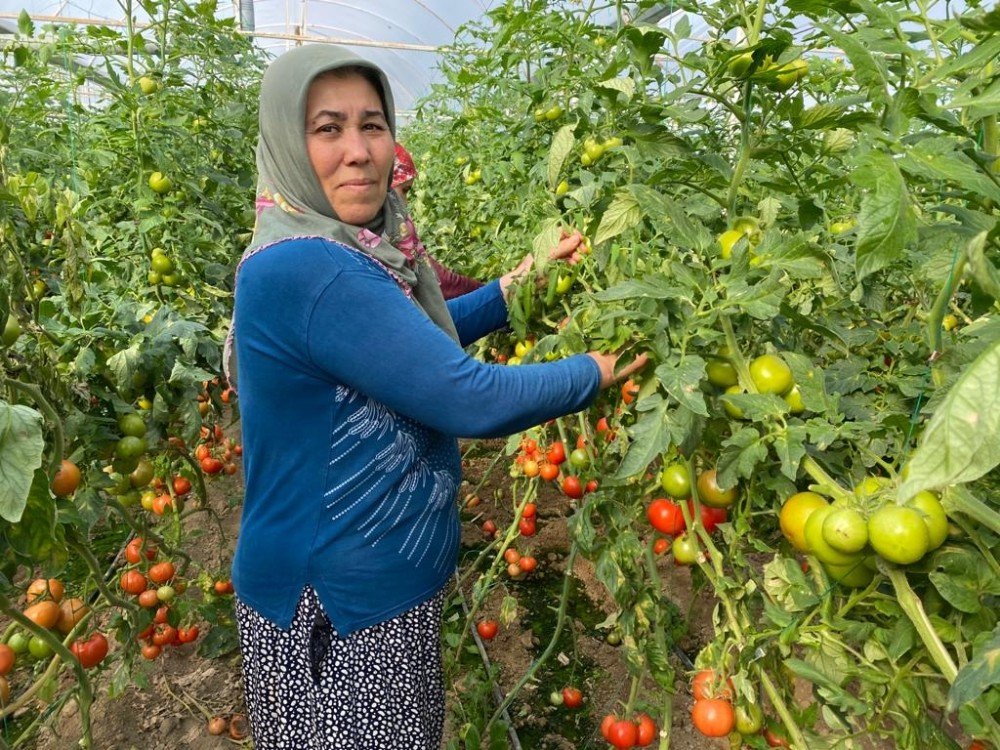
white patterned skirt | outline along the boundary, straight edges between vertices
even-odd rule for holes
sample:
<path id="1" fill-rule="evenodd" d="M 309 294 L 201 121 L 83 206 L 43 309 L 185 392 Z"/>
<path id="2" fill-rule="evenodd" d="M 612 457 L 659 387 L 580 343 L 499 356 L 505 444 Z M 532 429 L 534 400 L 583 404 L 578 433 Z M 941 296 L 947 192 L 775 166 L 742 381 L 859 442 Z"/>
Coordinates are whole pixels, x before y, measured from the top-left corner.
<path id="1" fill-rule="evenodd" d="M 237 599 L 236 614 L 243 660 L 243 674 L 248 714 L 255 750 L 440 750 L 445 710 L 440 648 L 440 630 L 444 592 L 395 618 L 361 630 L 341 640 L 328 619 L 313 588 L 305 588 L 289 630 L 283 630 Z"/>

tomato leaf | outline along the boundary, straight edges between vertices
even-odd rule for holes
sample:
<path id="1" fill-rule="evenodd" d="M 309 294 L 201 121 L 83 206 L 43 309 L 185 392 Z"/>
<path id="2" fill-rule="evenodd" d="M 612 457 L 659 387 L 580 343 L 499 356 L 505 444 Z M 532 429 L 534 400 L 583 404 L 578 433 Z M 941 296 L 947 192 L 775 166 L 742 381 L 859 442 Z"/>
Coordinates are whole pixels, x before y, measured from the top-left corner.
<path id="1" fill-rule="evenodd" d="M 856 270 L 859 280 L 886 267 L 903 256 L 905 248 L 916 240 L 916 226 L 914 213 L 905 182 L 895 162 L 889 155 L 879 152 L 870 152 L 850 178 L 859 187 L 865 190 L 858 217 L 858 232 L 856 252 Z"/>
<path id="2" fill-rule="evenodd" d="M 986 248 L 987 232 L 982 232 L 971 240 L 967 246 L 968 268 L 975 281 L 984 292 L 990 295 L 996 300 L 1000 300 L 1000 271 L 992 263 L 986 255 Z"/>
<path id="3" fill-rule="evenodd" d="M 784 665 L 798 676 L 806 680 L 819 688 L 821 693 L 825 693 L 826 700 L 859 714 L 867 713 L 868 707 L 862 702 L 852 696 L 842 689 L 836 680 L 813 665 L 801 660 L 793 658 L 784 659 Z"/>
<path id="4" fill-rule="evenodd" d="M 944 180 L 949 182 L 963 190 L 975 191 L 981 196 L 995 202 L 1000 202 L 1000 187 L 986 176 L 968 156 L 958 150 L 959 144 L 954 138 L 942 136 L 922 140 L 906 151 L 900 162 L 901 168 L 909 174 L 929 180 Z"/>
<path id="5" fill-rule="evenodd" d="M 670 396 L 696 414 L 707 417 L 709 414 L 704 395 L 700 388 L 705 371 L 705 360 L 698 356 L 687 356 L 677 360 L 673 357 L 656 369 L 655 373 L 661 384 Z"/>
<path id="6" fill-rule="evenodd" d="M 12 405 L 0 400 L 0 517 L 12 523 L 19 523 L 25 508 L 35 471 L 41 467 L 44 444 L 42 429 L 42 415 L 36 410 L 24 405 Z"/>
<path id="7" fill-rule="evenodd" d="M 801 459 L 806 455 L 806 447 L 807 429 L 801 425 L 792 425 L 777 434 L 774 439 L 774 448 L 781 461 L 781 471 L 785 476 L 794 481 L 797 475 Z"/>
<path id="8" fill-rule="evenodd" d="M 20 34 L 31 38 L 34 34 L 34 24 L 26 9 L 22 9 L 22 10 L 18 17 L 18 30 Z"/>
<path id="9" fill-rule="evenodd" d="M 576 140 L 574 134 L 575 124 L 566 124 L 558 131 L 553 138 L 549 153 L 548 166 L 548 184 L 550 190 L 554 190 L 559 182 L 560 174 L 565 160 L 574 147 Z"/>
<path id="10" fill-rule="evenodd" d="M 817 605 L 821 600 L 804 574 L 797 559 L 776 555 L 773 559 L 764 566 L 764 588 L 777 604 L 787 612 L 792 613 L 808 611 Z M 784 627 L 791 622 L 784 618 L 774 620 L 775 624 Z"/>
<path id="11" fill-rule="evenodd" d="M 949 691 L 947 707 L 949 711 L 953 711 L 959 706 L 969 703 L 977 698 L 988 689 L 1000 683 L 1000 624 L 993 631 L 990 638 L 975 649 L 971 660 L 960 669 Z"/>
<path id="12" fill-rule="evenodd" d="M 937 552 L 933 559 L 934 570 L 929 573 L 928 577 L 943 598 L 957 610 L 970 614 L 979 613 L 991 598 L 1000 595 L 1000 580 L 995 577 L 977 553 L 961 548 L 946 547 Z"/>
<path id="13" fill-rule="evenodd" d="M 979 478 L 1000 464 L 1000 340 L 998 340 L 969 366 L 948 393 L 932 417 L 909 464 L 909 472 L 899 491 L 900 498 L 906 500 L 922 490 L 971 481 Z"/>
<path id="14" fill-rule="evenodd" d="M 739 477 L 750 478 L 757 465 L 766 460 L 768 453 L 767 447 L 757 430 L 747 427 L 739 429 L 729 438 L 723 442 L 723 447 L 717 463 L 717 480 L 721 489 L 728 489 L 736 485 Z"/>
<path id="15" fill-rule="evenodd" d="M 642 413 L 629 430 L 631 441 L 628 451 L 613 478 L 617 480 L 637 475 L 644 471 L 649 464 L 664 452 L 671 442 L 669 404 L 665 399 L 659 399 L 654 408 Z"/>
<path id="16" fill-rule="evenodd" d="M 632 191 L 627 189 L 622 189 L 617 191 L 614 198 L 601 218 L 600 224 L 594 239 L 595 246 L 632 228 L 642 220 L 642 212 L 638 201 Z"/>
<path id="17" fill-rule="evenodd" d="M 881 104 L 886 102 L 889 97 L 884 72 L 868 48 L 853 34 L 847 34 L 825 24 L 817 24 L 817 26 L 827 32 L 838 47 L 844 51 L 854 69 L 856 80 L 861 86 L 866 88 L 872 104 Z"/>
<path id="18" fill-rule="evenodd" d="M 501 603 L 499 617 L 502 624 L 507 628 L 516 621 L 518 617 L 518 603 L 515 597 L 508 595 L 503 598 Z"/>

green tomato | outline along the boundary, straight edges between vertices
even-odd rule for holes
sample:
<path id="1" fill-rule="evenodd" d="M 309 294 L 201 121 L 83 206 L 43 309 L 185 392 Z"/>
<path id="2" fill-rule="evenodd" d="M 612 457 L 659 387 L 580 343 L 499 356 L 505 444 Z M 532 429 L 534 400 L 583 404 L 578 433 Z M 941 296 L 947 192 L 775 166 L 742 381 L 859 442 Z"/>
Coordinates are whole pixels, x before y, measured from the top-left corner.
<path id="1" fill-rule="evenodd" d="M 922 515 L 928 530 L 929 538 L 929 550 L 934 550 L 941 546 L 948 537 L 948 519 L 943 507 L 935 494 L 928 491 L 921 491 L 906 503 L 906 507 L 915 509 Z"/>
<path id="2" fill-rule="evenodd" d="M 724 409 L 729 416 L 735 419 L 741 419 L 745 416 L 743 410 L 734 404 L 725 399 L 721 399 L 722 403 Z M 744 393 L 743 389 L 738 385 L 733 385 L 725 389 L 725 394 L 740 394 Z"/>
<path id="3" fill-rule="evenodd" d="M 156 92 L 158 88 L 158 85 L 156 80 L 148 76 L 142 76 L 138 82 L 141 90 L 144 95 L 150 95 Z"/>
<path id="4" fill-rule="evenodd" d="M 728 388 L 737 384 L 738 380 L 736 369 L 731 363 L 724 359 L 716 358 L 710 358 L 707 362 L 705 367 L 707 376 L 711 384 L 720 388 Z"/>
<path id="5" fill-rule="evenodd" d="M 556 283 L 556 292 L 560 295 L 564 295 L 570 291 L 574 282 L 572 275 L 558 275 Z"/>
<path id="6" fill-rule="evenodd" d="M 760 707 L 755 704 L 741 704 L 736 705 L 735 715 L 736 729 L 742 736 L 754 735 L 760 732 L 763 726 L 763 713 Z"/>
<path id="7" fill-rule="evenodd" d="M 557 105 L 554 105 L 545 112 L 545 119 L 549 121 L 553 121 L 559 118 L 563 114 L 563 110 L 561 106 Z"/>
<path id="8" fill-rule="evenodd" d="M 22 632 L 18 631 L 11 635 L 6 644 L 13 650 L 15 654 L 20 655 L 26 653 L 29 648 L 29 637 Z"/>
<path id="9" fill-rule="evenodd" d="M 48 642 L 39 636 L 32 636 L 29 641 L 28 648 L 29 653 L 35 658 L 40 660 L 48 658 L 55 652 Z"/>
<path id="10" fill-rule="evenodd" d="M 730 76 L 736 78 L 742 78 L 746 76 L 753 62 L 753 53 L 749 51 L 732 56 L 727 63 L 727 70 Z"/>
<path id="11" fill-rule="evenodd" d="M 691 497 L 691 488 L 690 475 L 686 464 L 678 462 L 665 466 L 661 472 L 660 477 L 660 484 L 663 490 L 670 496 L 675 499 L 685 499 Z"/>
<path id="12" fill-rule="evenodd" d="M 162 252 L 161 253 L 152 255 L 150 263 L 152 270 L 160 274 L 166 274 L 172 271 L 174 266 L 171 260 Z"/>
<path id="13" fill-rule="evenodd" d="M 778 67 L 772 66 L 772 71 L 776 73 L 775 79 L 765 84 L 772 90 L 778 92 L 785 92 L 798 81 L 805 77 L 808 73 L 808 62 L 800 58 L 798 58 Z"/>
<path id="14" fill-rule="evenodd" d="M 725 508 L 731 506 L 736 500 L 738 496 L 738 486 L 723 490 L 718 483 L 716 469 L 705 470 L 698 475 L 696 483 L 700 499 L 704 504 L 714 508 Z"/>
<path id="15" fill-rule="evenodd" d="M 605 140 L 602 145 L 605 151 L 612 149 L 617 148 L 623 145 L 623 139 L 617 136 L 612 136 Z"/>
<path id="16" fill-rule="evenodd" d="M 861 588 L 868 585 L 874 579 L 874 571 L 867 563 L 868 558 L 848 565 L 838 565 L 826 563 L 822 563 L 822 567 L 829 577 L 843 586 L 851 588 Z"/>
<path id="17" fill-rule="evenodd" d="M 675 538 L 672 544 L 671 548 L 676 562 L 683 565 L 690 565 L 695 563 L 698 557 L 699 551 L 697 539 L 690 533 L 683 533 Z"/>
<path id="18" fill-rule="evenodd" d="M 569 184 L 567 180 L 562 180 L 557 186 L 555 190 L 555 195 L 560 196 L 565 195 L 569 190 Z"/>
<path id="19" fill-rule="evenodd" d="M 146 426 L 144 420 L 140 415 L 133 413 L 126 413 L 119 418 L 118 426 L 123 435 L 141 438 L 145 436 L 146 432 Z"/>
<path id="20" fill-rule="evenodd" d="M 569 458 L 572 465 L 578 468 L 586 468 L 590 463 L 590 458 L 588 453 L 582 449 L 574 449 L 571 453 Z"/>
<path id="21" fill-rule="evenodd" d="M 580 156 L 580 162 L 582 166 L 587 167 L 593 163 L 593 159 L 585 152 Z"/>
<path id="22" fill-rule="evenodd" d="M 163 585 L 157 588 L 157 597 L 160 602 L 168 603 L 174 599 L 176 594 L 174 587 L 167 585 Z"/>
<path id="23" fill-rule="evenodd" d="M 756 358 L 751 362 L 749 367 L 751 379 L 759 392 L 781 395 L 788 393 L 795 384 L 791 370 L 781 357 L 771 354 L 765 354 Z"/>
<path id="24" fill-rule="evenodd" d="M 854 228 L 856 224 L 855 219 L 849 219 L 833 222 L 830 226 L 831 233 L 836 235 L 848 232 Z"/>
<path id="25" fill-rule="evenodd" d="M 180 284 L 182 279 L 181 275 L 176 273 L 166 274 L 162 276 L 162 285 L 170 287 L 175 287 Z"/>
<path id="26" fill-rule="evenodd" d="M 888 504 L 874 512 L 868 522 L 869 537 L 872 548 L 884 559 L 897 564 L 904 565 L 916 562 L 922 558 L 930 548 L 930 535 L 922 513 L 914 508 Z"/>
<path id="27" fill-rule="evenodd" d="M 120 439 L 116 445 L 115 453 L 118 458 L 125 459 L 137 459 L 143 455 L 147 449 L 147 444 L 144 438 L 129 435 Z"/>
<path id="28" fill-rule="evenodd" d="M 147 277 L 148 283 L 152 285 L 156 285 L 161 283 L 162 279 L 161 274 L 155 271 L 149 271 Z"/>
<path id="29" fill-rule="evenodd" d="M 172 188 L 172 182 L 169 178 L 159 171 L 154 171 L 148 179 L 148 184 L 151 189 L 158 194 L 167 194 Z"/>
<path id="30" fill-rule="evenodd" d="M 801 393 L 797 385 L 792 387 L 790 391 L 786 394 L 783 397 L 792 414 L 801 414 L 805 409 Z"/>
<path id="31" fill-rule="evenodd" d="M 741 232 L 732 228 L 720 234 L 717 239 L 721 256 L 724 260 L 730 258 L 734 247 L 745 235 Z"/>
<path id="32" fill-rule="evenodd" d="M 838 550 L 828 544 L 823 534 L 823 527 L 826 519 L 835 509 L 831 506 L 816 507 L 808 516 L 804 526 L 804 538 L 808 551 L 824 563 L 844 566 L 851 565 L 859 560 L 859 556 L 845 553 Z"/>
<path id="33" fill-rule="evenodd" d="M 835 550 L 845 553 L 853 553 L 861 551 L 868 544 L 868 536 L 867 521 L 860 512 L 852 508 L 836 508 L 827 514 L 822 526 L 822 535 L 825 542 Z"/>
<path id="34" fill-rule="evenodd" d="M 22 330 L 16 318 L 12 314 L 6 320 L 3 332 L 0 336 L 0 342 L 5 347 L 13 345 L 22 334 Z"/>
<path id="35" fill-rule="evenodd" d="M 546 109 L 542 108 L 536 108 L 533 115 L 536 122 L 540 122 L 545 120 L 546 113 Z"/>

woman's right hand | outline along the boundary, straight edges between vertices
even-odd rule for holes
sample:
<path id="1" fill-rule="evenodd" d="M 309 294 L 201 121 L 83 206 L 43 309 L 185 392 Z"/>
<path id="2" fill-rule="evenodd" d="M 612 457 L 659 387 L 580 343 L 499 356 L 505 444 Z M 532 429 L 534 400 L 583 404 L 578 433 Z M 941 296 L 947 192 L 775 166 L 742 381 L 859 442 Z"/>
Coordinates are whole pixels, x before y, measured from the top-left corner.
<path id="1" fill-rule="evenodd" d="M 633 361 L 616 372 L 615 368 L 621 355 L 614 353 L 604 353 L 595 351 L 587 353 L 599 366 L 601 373 L 601 380 L 600 385 L 601 389 L 608 388 L 616 382 L 626 379 L 646 365 L 649 359 L 648 354 L 643 353 L 635 357 Z"/>

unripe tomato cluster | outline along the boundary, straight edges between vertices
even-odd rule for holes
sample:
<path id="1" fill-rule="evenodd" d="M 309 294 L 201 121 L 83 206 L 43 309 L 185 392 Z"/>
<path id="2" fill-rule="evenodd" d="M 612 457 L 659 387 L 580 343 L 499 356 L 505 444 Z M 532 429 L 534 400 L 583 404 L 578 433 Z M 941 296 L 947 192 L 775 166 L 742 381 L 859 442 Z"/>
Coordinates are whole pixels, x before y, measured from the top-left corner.
<path id="1" fill-rule="evenodd" d="M 648 714 L 640 713 L 631 720 L 612 714 L 605 715 L 600 727 L 601 735 L 617 750 L 624 750 L 635 747 L 650 747 L 658 734 L 657 724 Z"/>
<path id="2" fill-rule="evenodd" d="M 920 492 L 905 504 L 898 504 L 891 498 L 881 480 L 870 477 L 856 487 L 853 497 L 839 499 L 830 504 L 824 497 L 812 492 L 801 492 L 787 498 L 778 517 L 782 532 L 796 550 L 815 555 L 831 578 L 848 587 L 863 587 L 872 581 L 876 567 L 873 554 L 889 562 L 900 565 L 913 564 L 943 544 L 948 534 L 948 518 L 937 496 L 930 492 Z"/>
<path id="3" fill-rule="evenodd" d="M 154 247 L 151 252 L 150 263 L 150 270 L 148 273 L 148 280 L 150 284 L 161 284 L 165 286 L 172 287 L 178 286 L 183 279 L 176 269 L 173 262 L 163 249 L 162 247 Z"/>
<path id="4" fill-rule="evenodd" d="M 666 462 L 659 476 L 660 485 L 671 497 L 654 499 L 647 508 L 647 519 L 656 531 L 675 538 L 670 546 L 677 565 L 690 565 L 697 561 L 699 548 L 696 534 L 688 530 L 684 512 L 680 503 L 686 502 L 688 517 L 695 519 L 695 505 L 691 498 L 692 490 L 687 464 Z M 727 508 L 734 503 L 739 493 L 735 487 L 723 491 L 717 484 L 715 469 L 700 472 L 696 482 L 700 500 L 700 523 L 709 534 L 713 533 L 719 524 L 726 522 L 728 515 Z M 653 550 L 658 554 L 665 552 L 668 546 L 665 540 L 657 540 Z"/>

